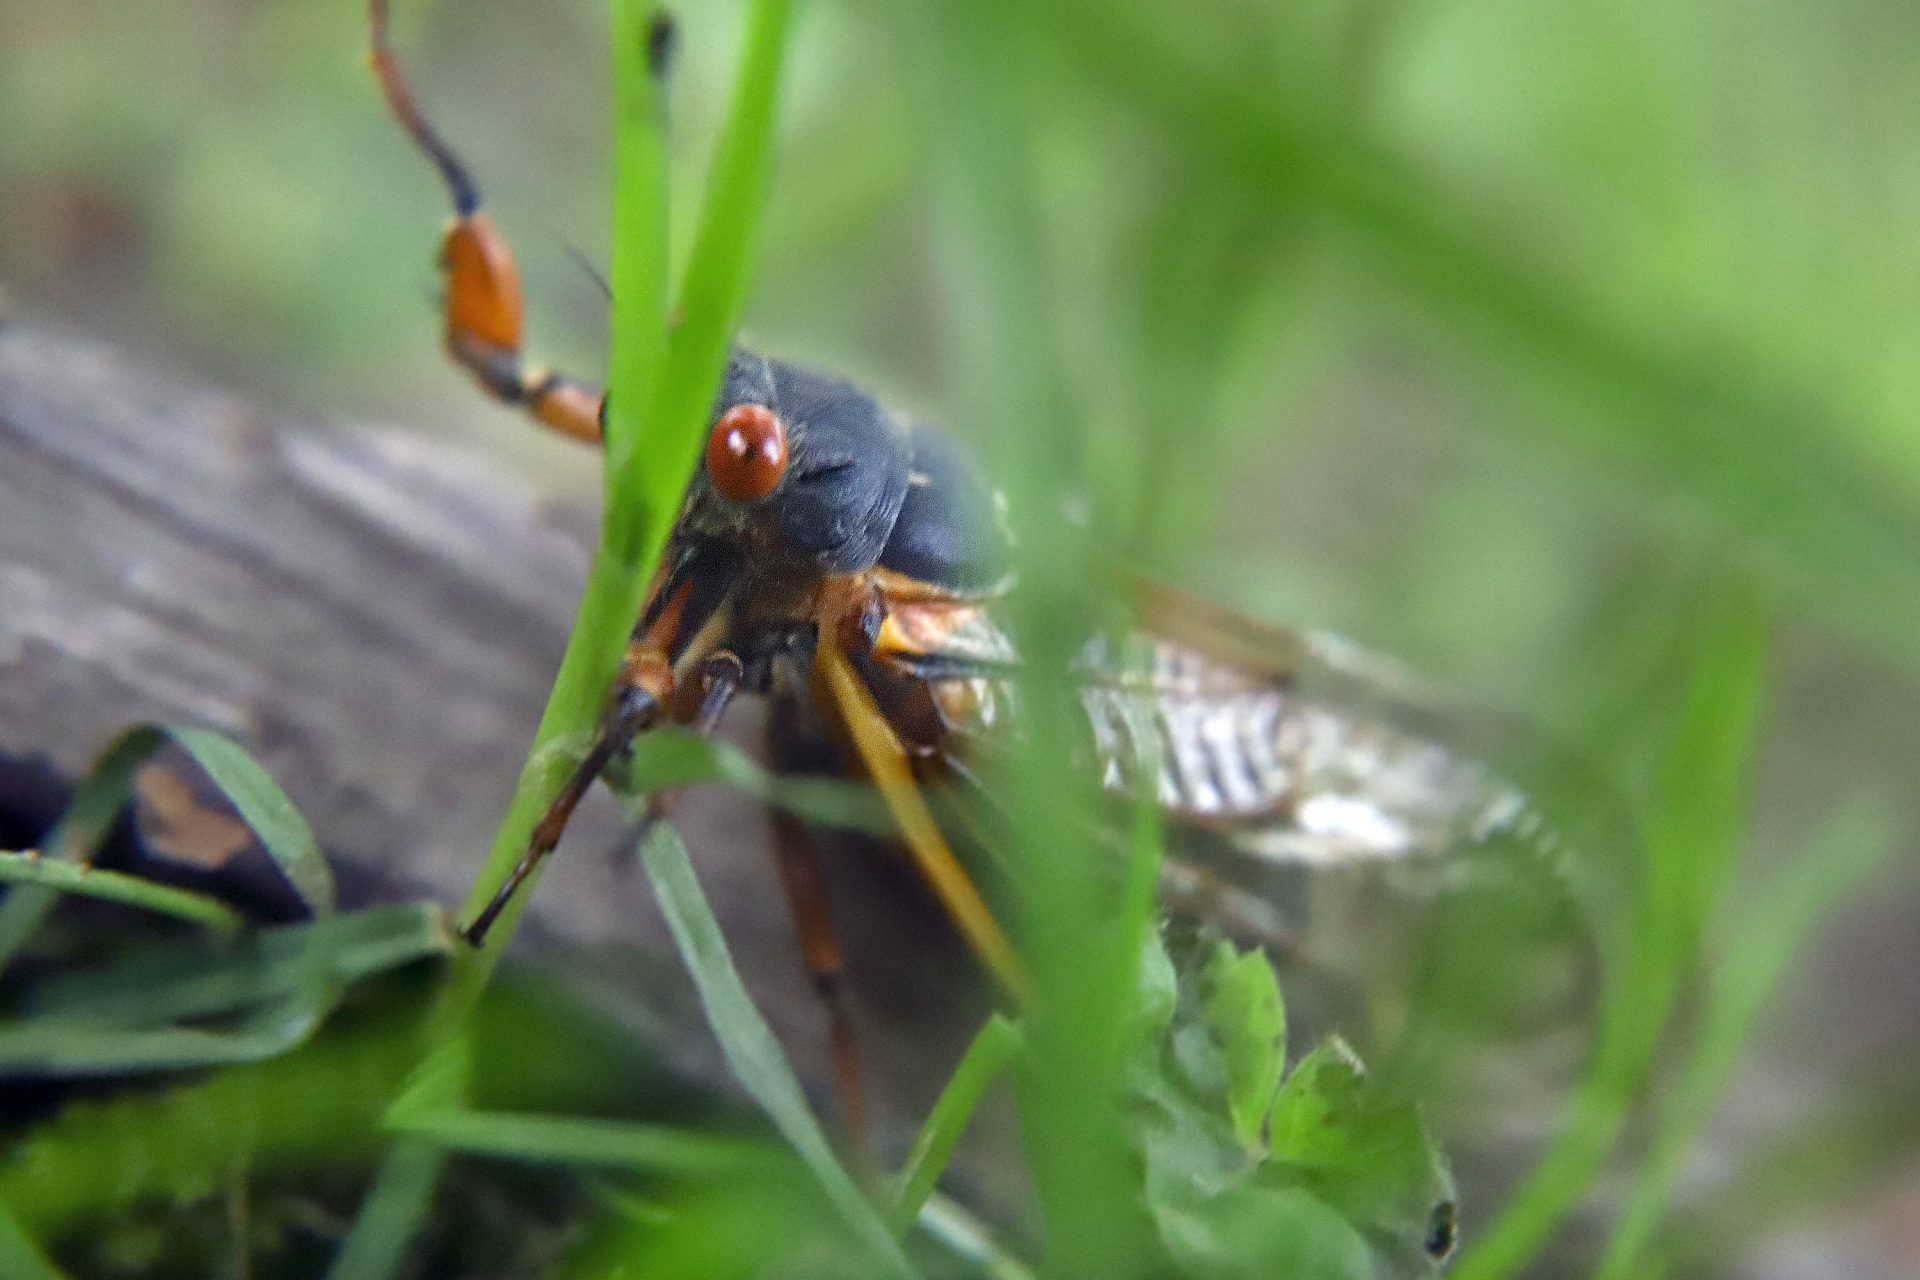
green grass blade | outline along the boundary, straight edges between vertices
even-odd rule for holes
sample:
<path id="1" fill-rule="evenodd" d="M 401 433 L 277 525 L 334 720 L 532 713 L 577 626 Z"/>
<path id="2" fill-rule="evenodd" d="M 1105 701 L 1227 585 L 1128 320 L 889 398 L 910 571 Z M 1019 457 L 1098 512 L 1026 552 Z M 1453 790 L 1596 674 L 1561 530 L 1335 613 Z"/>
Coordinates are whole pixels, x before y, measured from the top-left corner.
<path id="1" fill-rule="evenodd" d="M 318 917 L 335 910 L 336 893 L 330 870 L 307 823 L 271 776 L 237 743 L 226 737 L 200 727 L 171 727 L 167 731 L 172 740 L 188 752 L 232 804 L 288 880 L 310 912 Z"/>
<path id="2" fill-rule="evenodd" d="M 1658 1227 L 1683 1158 L 1712 1113 L 1760 1011 L 1795 952 L 1815 926 L 1880 863 L 1892 846 L 1885 820 L 1877 814 L 1850 810 L 1834 820 L 1813 849 L 1794 861 L 1736 930 L 1718 965 L 1691 1059 L 1666 1099 L 1654 1141 L 1627 1206 L 1617 1223 L 1595 1280 L 1623 1280 L 1638 1273 L 1643 1253 Z"/>
<path id="3" fill-rule="evenodd" d="M 985 1091 L 992 1085 L 1024 1046 L 1018 1027 L 1000 1014 L 993 1014 L 975 1036 L 938 1098 L 919 1132 L 897 1180 L 888 1217 L 896 1233 L 903 1235 L 925 1206 Z"/>
<path id="4" fill-rule="evenodd" d="M 154 1028 L 121 1028 L 74 1019 L 35 1018 L 0 1028 L 0 1075 L 93 1076 L 193 1068 L 256 1062 L 284 1053 L 311 1037 L 332 1007 L 335 994 L 332 988 L 316 987 L 262 1007 L 224 1028 L 173 1026 Z"/>
<path id="5" fill-rule="evenodd" d="M 307 824 L 271 777 L 237 743 L 204 728 L 148 724 L 130 728 L 99 755 L 74 792 L 66 812 L 44 843 L 48 856 L 81 863 L 92 856 L 133 794 L 137 770 L 170 740 L 186 751 L 234 806 L 308 908 L 316 917 L 333 911 L 334 889 L 330 872 Z M 35 884 L 16 888 L 0 906 L 0 969 L 4 967 L 59 899 L 55 889 Z"/>
<path id="6" fill-rule="evenodd" d="M 333 1008 L 339 992 L 357 980 L 422 959 L 446 954 L 454 945 L 435 904 L 396 904 L 224 940 L 199 939 L 140 950 L 94 969 L 49 980 L 26 993 L 28 1017 L 0 1024 L 0 1071 L 54 1075 L 110 1075 L 255 1062 L 284 1053 L 309 1039 Z"/>
<path id="7" fill-rule="evenodd" d="M 646 442 L 647 468 L 621 496 L 626 506 L 608 511 L 609 524 L 650 562 L 659 556 L 698 454 L 702 435 L 742 312 L 772 164 L 775 120 L 793 6 L 791 0 L 754 0 L 748 12 L 744 47 L 730 112 L 715 152 L 706 200 L 678 297 L 677 314 L 685 318 L 669 329 L 665 360 L 647 419 L 654 437 Z M 643 512 L 644 527 L 631 527 Z"/>
<path id="8" fill-rule="evenodd" d="M 696 1175 L 735 1173 L 749 1165 L 771 1161 L 776 1153 L 760 1143 L 660 1125 L 624 1123 L 590 1118 L 517 1113 L 440 1110 L 408 1113 L 389 1119 L 388 1129 L 459 1154 L 492 1156 L 510 1160 Z"/>
<path id="9" fill-rule="evenodd" d="M 385 1280 L 397 1271 L 410 1241 L 429 1210 L 444 1158 L 440 1149 L 428 1143 L 402 1140 L 389 1150 L 359 1208 L 347 1239 L 326 1274 L 327 1280 Z"/>
<path id="10" fill-rule="evenodd" d="M 86 1019 L 95 1023 L 151 1026 L 174 1019 L 206 1017 L 280 999 L 317 987 L 342 987 L 376 973 L 454 951 L 455 943 L 437 903 L 385 904 L 304 924 L 278 926 L 234 939 L 197 938 L 137 950 L 104 965 L 55 977 L 30 990 L 26 1005 L 34 1014 Z"/>
<path id="11" fill-rule="evenodd" d="M 602 532 L 602 547 L 638 557 L 649 536 L 634 531 L 634 523 L 658 525 L 664 518 L 638 498 L 652 441 L 646 437 L 658 424 L 643 412 L 661 383 L 666 350 L 669 259 L 667 117 L 667 60 L 671 55 L 671 18 L 639 0 L 613 0 L 611 6 L 614 109 L 613 236 L 610 248 L 609 287 L 615 306 L 609 334 L 609 396 L 605 408 L 604 487 L 608 506 Z"/>
<path id="12" fill-rule="evenodd" d="M 750 17 L 740 85 L 714 169 L 714 186 L 681 299 L 678 342 L 667 339 L 665 305 L 668 262 L 662 34 L 638 0 L 613 0 L 616 137 L 606 499 L 600 538 L 572 632 L 515 793 L 464 906 L 468 916 L 482 908 L 522 855 L 537 821 L 559 790 L 569 766 L 552 745 L 591 732 L 640 607 L 653 567 L 661 554 L 724 367 L 728 338 L 737 325 L 771 152 L 775 109 L 790 5 L 786 0 L 761 0 Z M 404 1143 L 377 1176 L 363 1211 L 379 1215 L 364 1238 L 357 1224 L 337 1272 L 359 1280 L 387 1274 L 398 1254 L 386 1233 L 399 1221 L 385 1205 L 424 1205 L 415 1183 L 431 1180 L 439 1161 Z M 535 886 L 532 880 L 502 915 L 480 952 L 459 965 L 436 1010 L 429 1039 L 443 1041 L 462 1034 Z"/>
<path id="13" fill-rule="evenodd" d="M 649 791 L 711 781 L 724 782 L 810 822 L 890 838 L 898 828 L 882 800 L 871 786 L 834 778 L 774 775 L 730 743 L 666 726 L 644 735 L 634 743 L 625 776 Z"/>
<path id="14" fill-rule="evenodd" d="M 1038 992 L 1024 1029 L 1030 1049 L 1016 1095 L 1021 1130 L 1046 1223 L 1045 1274 L 1127 1277 L 1147 1264 L 1150 1228 L 1122 1118 L 1126 1025 L 1136 994 L 1141 940 L 1152 908 L 1151 877 L 1159 852 L 1148 825 L 1136 830 L 1126 883 L 1117 893 L 1101 865 L 1096 780 L 1076 766 L 1083 712 L 1069 674 L 1088 630 L 1112 613 L 1117 594 L 1086 530 L 1064 518 L 1060 495 L 1090 481 L 1086 442 L 1074 429 L 1078 410 L 1055 358 L 1069 345 L 1056 322 L 1061 299 L 1049 286 L 1040 119 L 1044 86 L 1033 78 L 1022 6 L 994 1 L 966 6 L 922 6 L 923 111 L 940 175 L 941 214 L 953 254 L 955 360 L 972 402 L 962 406 L 983 428 L 1015 527 L 1021 588 L 1006 604 L 1023 661 L 1017 694 L 1023 713 L 1018 742 L 992 780 L 1010 815 L 1017 886 L 1026 907 L 1020 937 Z"/>
<path id="15" fill-rule="evenodd" d="M 976 1265 L 992 1280 L 1035 1280 L 1033 1270 L 1000 1247 L 976 1218 L 958 1203 L 936 1192 L 927 1199 L 918 1216 L 919 1225 L 931 1237 L 939 1241 L 958 1256 Z"/>
<path id="16" fill-rule="evenodd" d="M 676 311 L 682 318 L 663 339 L 660 307 L 667 262 L 664 157 L 660 141 L 628 135 L 660 132 L 664 89 L 648 53 L 658 49 L 653 27 L 632 0 L 614 4 L 617 152 L 613 326 L 609 398 L 607 500 L 600 541 L 572 635 L 513 803 L 465 906 L 469 914 L 481 907 L 519 859 L 534 825 L 562 783 L 569 763 L 553 744 L 590 733 L 680 504 L 727 359 L 729 339 L 738 324 L 771 158 L 775 115 L 791 0 L 757 0 L 750 15 L 735 100 L 715 157 L 712 185 Z M 509 907 L 475 963 L 467 966 L 444 1019 L 453 1028 L 476 1000 L 529 895 L 525 891 Z M 622 289 L 636 291 L 630 305 Z"/>
<path id="17" fill-rule="evenodd" d="M 20 1227 L 4 1203 L 0 1203 L 0 1274 L 16 1280 L 64 1280 L 62 1274 Z"/>
<path id="18" fill-rule="evenodd" d="M 15 852 L 0 852 L 0 882 L 40 887 L 56 892 L 120 903 L 181 920 L 231 932 L 246 923 L 236 911 L 212 897 L 105 869 L 91 869 L 82 864 Z"/>
<path id="19" fill-rule="evenodd" d="M 1881 1052 L 1875 1078 L 1858 1080 L 1841 1099 L 1810 1114 L 1751 1156 L 1733 1176 L 1662 1225 L 1643 1271 L 1649 1276 L 1707 1274 L 1730 1257 L 1747 1255 L 1766 1237 L 1850 1208 L 1911 1171 L 1914 1146 L 1920 1143 L 1920 1079 L 1912 1068 L 1920 1043 L 1910 1036 Z"/>
<path id="20" fill-rule="evenodd" d="M 640 854 L 679 950 L 699 993 L 710 1024 L 736 1077 L 815 1176 L 858 1240 L 868 1246 L 892 1275 L 912 1275 L 912 1269 L 889 1228 L 833 1152 L 773 1034 L 759 1014 L 733 966 L 722 935 L 677 834 L 664 822 L 655 825 Z"/>
<path id="21" fill-rule="evenodd" d="M 1666 747 L 1647 823 L 1644 864 L 1624 950 L 1614 949 L 1616 970 L 1608 973 L 1592 1058 L 1563 1129 L 1482 1238 L 1454 1267 L 1455 1280 L 1493 1280 L 1513 1274 L 1537 1251 L 1589 1187 L 1615 1142 L 1655 1054 L 1683 976 L 1696 959 L 1702 924 L 1721 888 L 1740 836 L 1745 780 L 1765 690 L 1765 640 L 1759 617 L 1743 593 L 1727 590 L 1707 599 L 1696 626 L 1694 658 L 1677 730 Z"/>

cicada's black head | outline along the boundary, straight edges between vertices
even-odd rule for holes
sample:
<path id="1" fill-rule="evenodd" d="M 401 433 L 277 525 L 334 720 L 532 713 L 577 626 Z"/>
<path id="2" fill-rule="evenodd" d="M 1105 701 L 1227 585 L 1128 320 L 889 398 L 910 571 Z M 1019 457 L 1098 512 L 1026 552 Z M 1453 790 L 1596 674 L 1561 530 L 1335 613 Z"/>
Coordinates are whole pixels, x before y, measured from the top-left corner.
<path id="1" fill-rule="evenodd" d="M 666 647 L 677 662 L 705 620 L 724 608 L 767 625 L 781 623 L 784 610 L 805 608 L 813 581 L 879 569 L 956 597 L 986 594 L 1007 580 L 1007 540 L 994 497 L 962 453 L 931 427 L 910 428 L 850 384 L 736 350 L 716 402 L 703 459 L 688 488 L 663 573 L 641 623 L 646 627 L 678 598 L 676 639 Z"/>
<path id="2" fill-rule="evenodd" d="M 735 352 L 718 398 L 702 463 L 690 487 L 680 523 L 681 535 L 724 540 L 821 574 L 850 574 L 871 567 L 879 558 L 896 523 L 909 486 L 911 447 L 907 430 L 870 397 L 846 383 L 745 352 Z"/>

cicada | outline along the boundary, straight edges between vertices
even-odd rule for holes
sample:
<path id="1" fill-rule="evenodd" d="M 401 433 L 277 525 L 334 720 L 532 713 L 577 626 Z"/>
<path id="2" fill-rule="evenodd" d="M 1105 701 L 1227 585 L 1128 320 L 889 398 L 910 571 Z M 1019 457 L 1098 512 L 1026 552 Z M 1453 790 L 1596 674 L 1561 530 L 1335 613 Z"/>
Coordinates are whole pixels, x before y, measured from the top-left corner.
<path id="1" fill-rule="evenodd" d="M 921 795 L 922 783 L 963 776 L 984 745 L 1018 727 L 1013 684 L 1020 660 L 1002 618 L 1017 582 L 1000 502 L 971 459 L 939 428 L 905 419 L 846 381 L 736 348 L 713 406 L 705 447 L 589 749 L 537 827 L 521 864 L 465 932 L 477 942 L 561 835 L 582 795 L 647 730 L 670 723 L 711 733 L 740 693 L 771 699 L 770 754 L 776 771 L 814 760 L 818 725 L 834 729 L 890 806 L 903 842 L 982 963 L 1017 999 L 1028 983 L 1020 962 Z M 1260 624 L 1163 586 L 1140 585 L 1133 631 L 1090 635 L 1071 672 L 1085 716 L 1084 763 L 1115 794 L 1151 793 L 1170 824 L 1253 864 L 1313 865 L 1396 858 L 1480 841 L 1527 818 L 1521 795 L 1489 769 L 1374 710 L 1389 682 L 1341 646 Z M 484 212 L 469 173 L 419 111 L 385 39 L 385 0 L 371 0 L 373 65 L 393 112 L 438 169 L 454 205 L 442 246 L 445 348 L 485 391 L 569 437 L 599 441 L 604 398 L 587 383 L 524 362 L 521 287 L 510 246 Z M 827 1002 L 843 1081 L 852 1058 L 850 1023 L 839 1003 L 840 962 L 818 876 L 796 823 L 779 822 L 775 849 L 810 969 Z M 1197 861 L 1170 860 L 1164 883 L 1169 895 L 1209 910 L 1230 904 L 1233 880 Z"/>

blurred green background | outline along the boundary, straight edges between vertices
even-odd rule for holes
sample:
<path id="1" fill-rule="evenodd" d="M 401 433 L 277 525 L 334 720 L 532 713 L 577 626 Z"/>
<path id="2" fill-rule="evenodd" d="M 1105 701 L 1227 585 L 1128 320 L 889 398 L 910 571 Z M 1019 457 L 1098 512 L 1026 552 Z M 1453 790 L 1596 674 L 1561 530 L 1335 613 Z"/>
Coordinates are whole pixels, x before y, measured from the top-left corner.
<path id="1" fill-rule="evenodd" d="M 1897 818 L 1895 862 L 1790 974 L 1709 1156 L 1687 1167 L 1691 1191 L 1725 1186 L 1740 1147 L 1910 1053 L 1920 1029 L 1920 937 L 1912 846 L 1920 605 L 1920 8 L 1890 0 L 1576 4 L 1560 0 L 1201 0 L 1182 6 L 1032 2 L 973 14 L 1018 70 L 1034 149 L 1036 299 L 1068 422 L 1043 427 L 1077 443 L 1102 525 L 1138 560 L 1262 616 L 1351 634 L 1576 749 L 1606 755 L 1609 716 L 1666 714 L 1656 670 L 1703 575 L 1751 582 L 1773 619 L 1776 673 L 1743 868 L 1785 864 L 1856 791 L 1878 795 Z M 356 0 L 153 0 L 137 5 L 0 0 L 0 285 L 24 315 L 109 335 L 146 358 L 200 370 L 275 407 L 331 419 L 379 418 L 478 439 L 566 490 L 591 488 L 591 462 L 484 402 L 437 354 L 431 257 L 443 196 L 385 115 L 362 62 L 363 16 Z M 746 336 L 767 351 L 841 372 L 964 434 L 982 395 L 956 351 L 983 319 L 944 152 L 975 106 L 943 94 L 923 3 L 803 4 Z M 603 367 L 607 206 L 606 7 L 595 0 L 399 2 L 395 33 L 421 97 L 469 161 L 517 249 L 530 292 L 533 355 L 592 376 Z M 1712 1265 L 1757 1276 L 1913 1274 L 1920 1169 L 1897 1158 L 1836 1218 L 1731 1242 Z M 676 221 L 691 222 L 741 34 L 738 4 L 683 4 L 673 123 Z"/>

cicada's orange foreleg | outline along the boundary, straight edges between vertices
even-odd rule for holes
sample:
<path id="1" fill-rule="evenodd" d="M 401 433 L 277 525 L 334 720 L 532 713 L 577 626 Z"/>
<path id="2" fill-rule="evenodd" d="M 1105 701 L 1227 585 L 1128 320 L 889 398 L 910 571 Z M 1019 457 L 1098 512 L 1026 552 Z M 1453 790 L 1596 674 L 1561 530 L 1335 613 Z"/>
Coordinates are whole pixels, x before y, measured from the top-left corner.
<path id="1" fill-rule="evenodd" d="M 478 191 L 465 167 L 420 112 L 387 39 L 387 0 L 369 0 L 370 61 L 392 112 L 438 170 L 453 202 L 454 215 L 442 239 L 440 262 L 444 278 L 444 340 L 449 354 L 497 399 L 523 408 L 541 425 L 579 440 L 600 440 L 602 392 L 551 370 L 522 366 L 524 307 L 517 268 L 508 242 L 480 206 Z"/>

